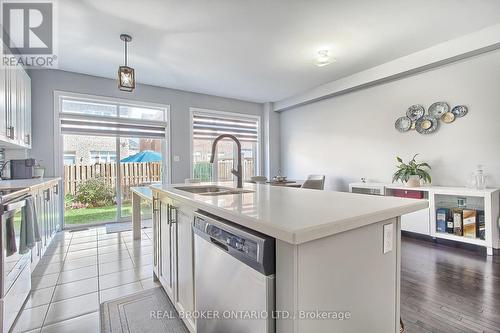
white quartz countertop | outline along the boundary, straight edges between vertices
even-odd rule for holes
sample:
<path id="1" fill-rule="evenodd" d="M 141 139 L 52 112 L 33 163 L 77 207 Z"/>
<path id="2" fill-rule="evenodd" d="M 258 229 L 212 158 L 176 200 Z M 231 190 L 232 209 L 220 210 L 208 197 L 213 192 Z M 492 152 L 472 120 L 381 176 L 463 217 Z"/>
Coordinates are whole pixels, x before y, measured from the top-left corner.
<path id="1" fill-rule="evenodd" d="M 51 184 L 55 184 L 62 178 L 33 178 L 31 179 L 26 179 L 4 180 L 0 180 L 0 190 L 6 189 L 21 188 L 28 188 L 32 191 L 41 187 L 50 186 Z"/>
<path id="2" fill-rule="evenodd" d="M 171 198 L 191 204 L 197 208 L 257 231 L 263 233 L 292 244 L 299 244 L 357 228 L 412 212 L 427 208 L 429 203 L 425 200 L 417 200 L 393 197 L 373 196 L 341 192 L 324 191 L 271 186 L 263 184 L 244 184 L 244 189 L 255 192 L 213 196 L 205 196 L 176 189 L 176 187 L 201 186 L 201 184 L 193 184 L 189 185 L 181 184 L 157 184 L 151 186 L 153 192 L 158 191 L 168 194 Z M 209 183 L 224 186 L 234 186 L 233 183 Z"/>
<path id="3" fill-rule="evenodd" d="M 147 187 L 132 187 L 131 190 L 132 192 L 137 194 L 138 195 L 142 198 L 151 201 L 152 199 L 152 192 L 151 188 Z"/>

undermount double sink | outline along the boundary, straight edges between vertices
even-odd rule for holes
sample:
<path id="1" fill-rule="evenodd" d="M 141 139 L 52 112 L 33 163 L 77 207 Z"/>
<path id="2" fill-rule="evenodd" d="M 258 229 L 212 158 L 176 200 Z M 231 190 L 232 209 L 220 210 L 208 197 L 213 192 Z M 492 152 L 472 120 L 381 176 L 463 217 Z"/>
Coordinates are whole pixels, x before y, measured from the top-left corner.
<path id="1" fill-rule="evenodd" d="M 255 191 L 236 188 L 226 187 L 214 185 L 210 185 L 206 186 L 189 186 L 175 187 L 175 189 L 192 193 L 200 195 L 209 196 L 228 195 L 235 194 L 252 193 Z"/>

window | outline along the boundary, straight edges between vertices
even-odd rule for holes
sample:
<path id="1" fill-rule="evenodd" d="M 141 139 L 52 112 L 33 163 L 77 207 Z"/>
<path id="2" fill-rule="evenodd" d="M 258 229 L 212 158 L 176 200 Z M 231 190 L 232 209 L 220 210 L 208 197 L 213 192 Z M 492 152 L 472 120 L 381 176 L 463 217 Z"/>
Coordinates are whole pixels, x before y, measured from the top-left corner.
<path id="1" fill-rule="evenodd" d="M 229 139 L 225 139 L 219 142 L 217 148 L 217 154 L 214 165 L 210 164 L 211 150 L 214 139 L 222 134 L 231 134 L 237 137 L 241 143 L 242 153 L 242 158 L 243 178 L 248 179 L 258 174 L 260 169 L 259 163 L 260 135 L 260 120 L 259 116 L 240 115 L 232 113 L 195 109 L 191 109 L 192 117 L 192 159 L 193 177 L 205 181 L 231 181 L 234 177 L 231 173 L 231 169 L 235 167 L 237 152 L 236 146 L 233 141 Z"/>
<path id="2" fill-rule="evenodd" d="M 70 151 L 65 151 L 64 154 L 63 161 L 64 165 L 70 165 L 75 164 L 76 160 L 76 152 L 74 151 L 68 152 Z"/>
<path id="3" fill-rule="evenodd" d="M 90 204 L 83 202 L 72 201 L 72 209 L 66 209 L 64 215 L 65 224 L 90 224 L 100 222 L 126 221 L 131 219 L 131 188 L 161 181 L 168 182 L 168 131 L 168 114 L 169 106 L 144 102 L 136 102 L 128 100 L 71 93 L 56 92 L 60 135 L 56 143 L 60 147 L 57 153 L 61 158 L 57 173 L 64 176 L 64 194 L 73 200 L 80 200 L 75 199 L 80 188 L 89 181 L 98 179 L 113 195 L 112 200 L 103 200 Z"/>
<path id="4" fill-rule="evenodd" d="M 115 162 L 116 160 L 116 152 L 114 151 L 91 151 L 91 155 L 90 157 L 91 163 L 106 163 Z"/>

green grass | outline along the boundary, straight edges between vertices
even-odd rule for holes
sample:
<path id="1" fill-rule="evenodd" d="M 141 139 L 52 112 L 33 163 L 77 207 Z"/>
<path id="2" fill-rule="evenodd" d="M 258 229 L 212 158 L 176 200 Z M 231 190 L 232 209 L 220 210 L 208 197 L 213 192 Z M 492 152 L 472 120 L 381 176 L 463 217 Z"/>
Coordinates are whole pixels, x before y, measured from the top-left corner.
<path id="1" fill-rule="evenodd" d="M 66 225 L 73 224 L 89 224 L 98 222 L 115 221 L 116 219 L 116 205 L 107 206 L 94 208 L 67 209 L 66 208 L 65 214 L 64 221 Z M 124 211 L 128 212 L 129 208 L 131 212 L 131 207 L 124 207 Z"/>
<path id="2" fill-rule="evenodd" d="M 66 225 L 70 225 L 89 224 L 101 222 L 111 222 L 116 221 L 116 215 L 117 205 L 111 205 L 109 206 L 99 207 L 95 208 L 67 209 L 65 211 L 65 215 L 64 222 Z M 122 216 L 132 216 L 132 207 L 130 202 L 122 203 Z M 151 209 L 149 205 L 143 204 L 141 207 L 141 211 L 143 215 L 148 214 Z"/>

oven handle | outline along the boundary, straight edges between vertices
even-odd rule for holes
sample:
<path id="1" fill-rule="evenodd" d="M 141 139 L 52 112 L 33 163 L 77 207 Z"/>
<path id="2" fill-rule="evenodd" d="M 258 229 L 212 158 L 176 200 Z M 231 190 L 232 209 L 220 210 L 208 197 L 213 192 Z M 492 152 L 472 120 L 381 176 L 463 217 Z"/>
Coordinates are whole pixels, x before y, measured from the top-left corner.
<path id="1" fill-rule="evenodd" d="M 26 200 L 24 199 L 22 200 L 21 200 L 13 202 L 3 205 L 3 209 L 2 210 L 4 214 L 7 213 L 8 213 L 26 206 Z"/>

